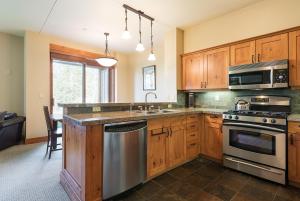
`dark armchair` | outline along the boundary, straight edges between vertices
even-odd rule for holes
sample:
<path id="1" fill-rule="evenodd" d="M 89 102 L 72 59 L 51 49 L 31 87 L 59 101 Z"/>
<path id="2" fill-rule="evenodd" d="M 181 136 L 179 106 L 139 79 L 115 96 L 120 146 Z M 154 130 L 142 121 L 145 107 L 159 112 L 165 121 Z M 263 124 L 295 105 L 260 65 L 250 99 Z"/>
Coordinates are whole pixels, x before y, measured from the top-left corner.
<path id="1" fill-rule="evenodd" d="M 9 147 L 14 145 L 19 144 L 22 138 L 22 133 L 23 125 L 26 117 L 18 116 L 14 113 L 11 113 L 3 112 L 1 113 L 0 114 L 0 150 L 2 150 Z"/>

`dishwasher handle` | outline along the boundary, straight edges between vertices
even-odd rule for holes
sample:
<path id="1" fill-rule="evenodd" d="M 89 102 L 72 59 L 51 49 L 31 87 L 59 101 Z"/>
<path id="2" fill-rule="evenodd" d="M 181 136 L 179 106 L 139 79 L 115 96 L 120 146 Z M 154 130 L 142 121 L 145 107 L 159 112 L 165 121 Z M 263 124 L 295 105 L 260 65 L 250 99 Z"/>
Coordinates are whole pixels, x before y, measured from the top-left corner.
<path id="1" fill-rule="evenodd" d="M 137 121 L 125 122 L 112 124 L 108 124 L 104 125 L 104 132 L 109 133 L 117 133 L 130 132 L 142 129 L 146 127 L 147 127 L 147 121 L 143 121 L 145 120 L 141 121 Z"/>

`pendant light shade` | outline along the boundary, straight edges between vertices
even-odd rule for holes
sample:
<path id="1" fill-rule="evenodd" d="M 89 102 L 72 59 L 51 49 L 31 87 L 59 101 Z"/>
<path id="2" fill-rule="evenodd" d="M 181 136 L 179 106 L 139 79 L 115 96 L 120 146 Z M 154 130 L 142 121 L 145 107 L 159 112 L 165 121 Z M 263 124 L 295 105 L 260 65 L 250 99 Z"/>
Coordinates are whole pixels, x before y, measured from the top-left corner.
<path id="1" fill-rule="evenodd" d="M 114 58 L 110 56 L 109 55 L 108 46 L 108 42 L 107 38 L 109 34 L 110 33 L 104 33 L 104 34 L 106 38 L 105 42 L 106 40 L 105 56 L 98 58 L 96 60 L 101 66 L 106 67 L 110 67 L 114 66 L 117 62 L 118 61 Z"/>
<path id="2" fill-rule="evenodd" d="M 127 15 L 127 9 L 125 9 L 125 29 L 123 33 L 122 34 L 122 38 L 126 40 L 130 39 L 131 37 L 131 35 L 129 31 L 128 32 L 127 22 L 127 18 L 128 20 Z"/>
<path id="3" fill-rule="evenodd" d="M 156 58 L 155 54 L 151 53 L 150 53 L 148 57 L 148 60 L 151 61 L 155 61 L 156 59 Z"/>

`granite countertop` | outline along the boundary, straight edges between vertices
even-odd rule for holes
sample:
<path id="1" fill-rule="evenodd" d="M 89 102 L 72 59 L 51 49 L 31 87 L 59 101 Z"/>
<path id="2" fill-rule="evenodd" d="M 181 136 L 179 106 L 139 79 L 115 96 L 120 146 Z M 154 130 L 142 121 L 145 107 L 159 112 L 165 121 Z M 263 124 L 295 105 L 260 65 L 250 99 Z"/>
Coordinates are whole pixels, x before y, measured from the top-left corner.
<path id="1" fill-rule="evenodd" d="M 288 121 L 293 121 L 300 122 L 300 114 L 290 114 L 288 117 Z"/>
<path id="2" fill-rule="evenodd" d="M 158 113 L 147 114 L 143 112 L 139 113 L 135 111 L 130 112 L 130 111 L 105 112 L 95 113 L 73 114 L 68 115 L 64 115 L 64 119 L 70 120 L 75 122 L 80 125 L 88 125 L 103 124 L 119 122 L 126 121 L 139 120 L 155 118 L 172 116 L 182 114 L 204 113 L 207 114 L 221 114 L 227 110 L 223 109 L 205 108 L 179 108 L 175 109 L 165 109 L 173 112 L 163 113 L 160 112 Z"/>

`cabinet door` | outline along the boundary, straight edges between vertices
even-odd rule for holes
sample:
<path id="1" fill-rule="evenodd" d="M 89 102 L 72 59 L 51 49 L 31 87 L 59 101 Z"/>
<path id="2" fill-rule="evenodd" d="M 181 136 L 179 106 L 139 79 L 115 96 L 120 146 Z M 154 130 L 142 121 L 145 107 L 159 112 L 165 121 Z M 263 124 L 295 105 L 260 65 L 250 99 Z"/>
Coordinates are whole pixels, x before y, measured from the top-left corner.
<path id="1" fill-rule="evenodd" d="M 255 41 L 249 41 L 251 42 L 247 42 L 231 46 L 230 49 L 230 59 L 231 57 L 230 64 L 232 66 L 237 65 L 241 65 L 246 64 L 255 63 Z"/>
<path id="2" fill-rule="evenodd" d="M 218 160 L 221 160 L 222 158 L 222 137 L 221 128 L 219 124 L 213 123 L 207 123 L 205 126 L 206 135 L 205 136 L 205 143 L 207 147 L 206 149 L 206 153 L 208 156 Z"/>
<path id="3" fill-rule="evenodd" d="M 187 56 L 183 58 L 183 88 L 187 90 L 196 89 L 200 89 L 201 87 L 201 83 L 203 80 L 203 54 L 201 53 L 199 54 L 198 54 Z"/>
<path id="4" fill-rule="evenodd" d="M 185 129 L 181 127 L 171 127 L 170 131 L 169 144 L 169 165 L 170 167 L 175 166 L 179 164 L 184 162 L 186 157 L 186 144 Z"/>
<path id="5" fill-rule="evenodd" d="M 282 34 L 257 40 L 256 43 L 256 55 L 257 53 L 256 60 L 258 62 L 267 62 L 277 60 L 288 59 L 288 33 L 284 33 L 286 34 Z"/>
<path id="6" fill-rule="evenodd" d="M 300 86 L 300 31 L 297 31 L 289 33 L 289 62 L 290 66 L 289 70 L 290 80 L 290 86 L 294 87 L 296 86 Z"/>
<path id="7" fill-rule="evenodd" d="M 167 169 L 167 165 L 168 149 L 167 150 L 168 144 L 168 133 L 169 132 L 165 131 L 162 132 L 163 131 L 161 129 L 153 130 L 148 131 L 147 146 L 147 176 L 150 177 L 155 175 Z"/>
<path id="8" fill-rule="evenodd" d="M 229 47 L 225 47 L 227 48 L 222 48 L 210 51 L 204 53 L 204 76 L 205 88 L 210 89 L 217 89 L 228 88 L 228 77 L 229 57 Z"/>
<path id="9" fill-rule="evenodd" d="M 289 181 L 300 183 L 300 134 L 299 132 L 297 133 L 289 133 L 288 136 L 289 143 L 288 146 L 288 173 Z"/>

